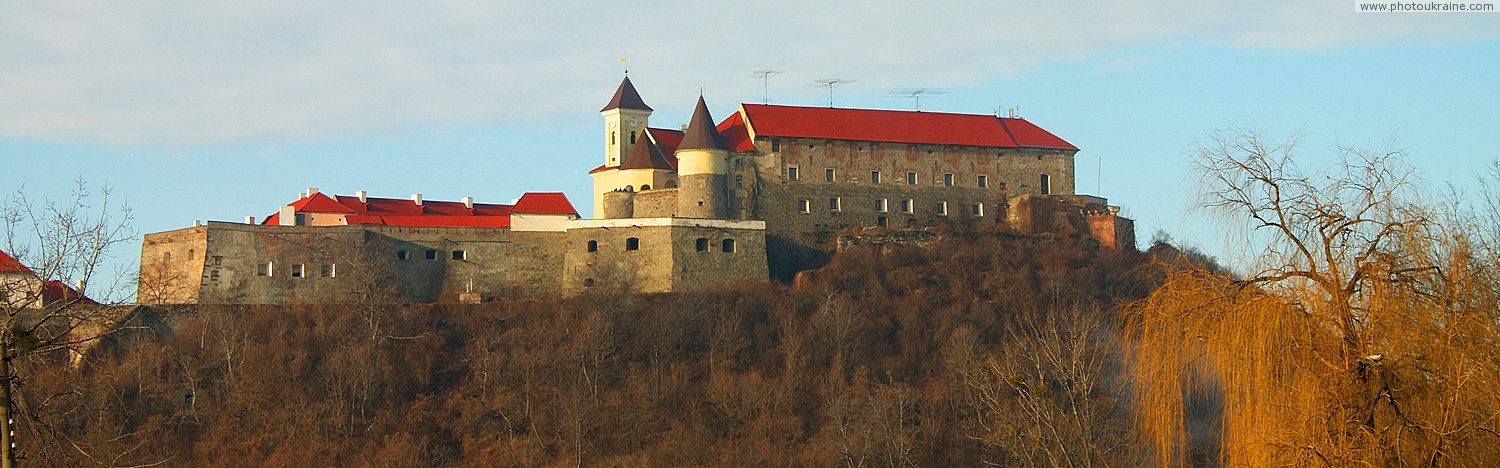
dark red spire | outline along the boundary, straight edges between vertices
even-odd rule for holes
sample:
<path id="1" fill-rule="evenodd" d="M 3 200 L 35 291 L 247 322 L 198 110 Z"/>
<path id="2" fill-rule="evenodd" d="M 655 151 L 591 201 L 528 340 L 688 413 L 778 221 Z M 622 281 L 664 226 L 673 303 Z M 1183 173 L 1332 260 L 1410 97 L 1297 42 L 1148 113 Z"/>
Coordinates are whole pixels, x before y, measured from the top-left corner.
<path id="1" fill-rule="evenodd" d="M 683 140 L 678 146 L 678 151 L 692 149 L 728 149 L 718 131 L 701 94 L 684 134 Z"/>
<path id="2" fill-rule="evenodd" d="M 646 105 L 627 76 L 622 81 L 609 103 L 600 112 L 618 108 L 646 110 L 649 111 L 653 109 Z"/>

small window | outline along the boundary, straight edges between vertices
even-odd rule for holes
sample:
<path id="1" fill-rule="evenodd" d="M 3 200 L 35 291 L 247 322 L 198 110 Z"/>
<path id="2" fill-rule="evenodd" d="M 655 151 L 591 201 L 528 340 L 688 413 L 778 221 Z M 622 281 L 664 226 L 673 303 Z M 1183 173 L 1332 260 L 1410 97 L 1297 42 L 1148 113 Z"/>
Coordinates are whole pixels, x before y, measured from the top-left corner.
<path id="1" fill-rule="evenodd" d="M 910 214 L 914 212 L 914 199 L 906 199 L 901 201 L 901 209 L 902 213 Z"/>
<path id="2" fill-rule="evenodd" d="M 637 134 L 635 131 L 631 131 L 630 134 L 630 143 L 632 144 L 636 143 Z"/>
<path id="3" fill-rule="evenodd" d="M 297 213 L 294 217 L 294 225 L 299 226 L 306 226 L 306 215 L 302 213 Z"/>
<path id="4" fill-rule="evenodd" d="M 917 185 L 917 172 L 906 172 L 906 180 L 908 185 Z"/>
<path id="5" fill-rule="evenodd" d="M 326 264 L 321 267 L 320 273 L 322 277 L 336 277 L 336 264 Z"/>
<path id="6" fill-rule="evenodd" d="M 836 173 L 835 169 L 831 168 L 827 168 L 825 171 L 825 182 L 834 182 L 836 178 Z"/>
<path id="7" fill-rule="evenodd" d="M 935 207 L 938 215 L 943 216 L 948 216 L 948 201 L 939 201 Z"/>
<path id="8" fill-rule="evenodd" d="M 810 200 L 803 199 L 797 201 L 798 212 L 804 214 L 808 214 L 811 212 L 810 205 Z"/>
<path id="9" fill-rule="evenodd" d="M 305 269 L 303 264 L 292 264 L 290 272 L 290 276 L 294 278 L 300 278 L 305 276 Z"/>
<path id="10" fill-rule="evenodd" d="M 888 211 L 888 200 L 884 198 L 876 199 L 875 207 L 875 211 L 879 213 L 884 213 Z"/>
<path id="11" fill-rule="evenodd" d="M 799 180 L 799 172 L 797 166 L 788 166 L 786 170 L 787 172 L 787 180 Z"/>
<path id="12" fill-rule="evenodd" d="M 399 250 L 396 252 L 398 260 L 409 260 L 409 255 L 408 251 L 404 250 Z"/>
<path id="13" fill-rule="evenodd" d="M 651 190 L 651 186 L 648 184 L 644 184 L 640 186 L 640 191 L 642 191 L 642 192 Z"/>
<path id="14" fill-rule="evenodd" d="M 1050 178 L 1048 174 L 1040 174 L 1040 194 L 1046 195 L 1051 194 L 1051 187 Z"/>
<path id="15" fill-rule="evenodd" d="M 268 277 L 274 276 L 274 262 L 266 262 L 258 265 L 257 270 L 257 276 L 261 276 Z"/>
<path id="16" fill-rule="evenodd" d="M 722 252 L 728 253 L 732 253 L 736 251 L 735 239 L 724 239 L 722 242 Z"/>
<path id="17" fill-rule="evenodd" d="M 627 251 L 633 251 L 639 249 L 639 239 L 632 237 L 626 239 L 625 247 Z"/>
<path id="18" fill-rule="evenodd" d="M 706 238 L 696 238 L 696 251 L 701 252 L 708 251 L 709 247 L 709 240 Z"/>
<path id="19" fill-rule="evenodd" d="M 987 188 L 987 175 L 977 175 L 977 187 L 982 188 Z"/>
<path id="20" fill-rule="evenodd" d="M 453 250 L 451 253 L 451 258 L 454 260 L 466 260 L 466 251 L 462 250 Z"/>
<path id="21" fill-rule="evenodd" d="M 829 198 L 829 208 L 830 212 L 841 212 L 841 198 L 837 197 Z"/>
<path id="22" fill-rule="evenodd" d="M 779 138 L 773 137 L 771 140 L 771 151 L 776 152 L 780 151 L 781 143 Z"/>
<path id="23" fill-rule="evenodd" d="M 435 249 L 427 249 L 425 252 L 425 258 L 428 260 L 436 260 L 437 256 Z"/>
<path id="24" fill-rule="evenodd" d="M 971 206 L 971 212 L 972 216 L 977 217 L 984 217 L 984 203 L 977 203 Z"/>
<path id="25" fill-rule="evenodd" d="M 744 180 L 743 175 L 736 174 L 738 175 L 735 175 L 735 182 L 737 187 L 743 187 L 743 182 Z"/>
<path id="26" fill-rule="evenodd" d="M 884 228 L 884 227 L 888 227 L 889 224 L 888 217 L 884 216 L 879 216 L 877 219 L 877 226 Z"/>
<path id="27" fill-rule="evenodd" d="M 213 265 L 216 266 L 222 266 L 223 256 L 213 256 Z"/>
<path id="28" fill-rule="evenodd" d="M 592 278 L 586 278 L 583 283 L 585 287 L 591 287 L 595 285 L 595 280 Z"/>
<path id="29" fill-rule="evenodd" d="M 195 250 L 193 249 L 189 249 L 187 257 L 188 260 L 193 260 L 195 257 Z"/>
<path id="30" fill-rule="evenodd" d="M 211 280 L 214 281 L 218 281 L 220 278 L 220 270 L 216 269 L 215 269 L 211 271 Z"/>
<path id="31" fill-rule="evenodd" d="M 598 242 L 595 240 L 591 240 L 587 242 L 587 252 L 598 252 Z"/>
<path id="32" fill-rule="evenodd" d="M 879 184 L 881 175 L 880 171 L 871 171 L 870 176 L 870 184 Z"/>
<path id="33" fill-rule="evenodd" d="M 944 173 L 943 176 L 943 186 L 952 186 L 954 183 L 954 174 L 950 173 Z"/>

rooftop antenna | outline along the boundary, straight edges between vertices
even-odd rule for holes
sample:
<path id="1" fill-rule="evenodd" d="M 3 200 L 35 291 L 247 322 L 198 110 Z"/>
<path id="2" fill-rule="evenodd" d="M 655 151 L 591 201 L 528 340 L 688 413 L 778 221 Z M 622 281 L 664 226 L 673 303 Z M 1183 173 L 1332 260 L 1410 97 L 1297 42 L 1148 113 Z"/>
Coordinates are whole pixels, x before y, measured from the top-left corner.
<path id="1" fill-rule="evenodd" d="M 817 80 L 805 86 L 808 87 L 822 87 L 828 89 L 829 99 L 829 108 L 833 107 L 833 88 L 857 82 L 858 80 L 838 78 L 826 78 Z"/>
<path id="2" fill-rule="evenodd" d="M 915 110 L 921 112 L 920 100 L 923 95 L 932 96 L 946 94 L 952 92 L 952 89 L 944 88 L 899 88 L 890 90 L 889 97 L 900 97 L 914 99 Z"/>
<path id="3" fill-rule="evenodd" d="M 749 77 L 750 78 L 760 78 L 763 82 L 763 104 L 769 104 L 768 89 L 768 82 L 770 77 L 777 74 L 783 73 L 783 71 L 767 69 L 753 71 Z"/>

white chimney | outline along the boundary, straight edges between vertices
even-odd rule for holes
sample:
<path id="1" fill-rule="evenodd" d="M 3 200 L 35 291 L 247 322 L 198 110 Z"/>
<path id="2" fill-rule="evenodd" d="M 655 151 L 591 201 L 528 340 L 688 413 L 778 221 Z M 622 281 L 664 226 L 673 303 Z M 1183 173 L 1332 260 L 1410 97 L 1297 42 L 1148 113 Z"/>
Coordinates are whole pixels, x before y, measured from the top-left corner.
<path id="1" fill-rule="evenodd" d="M 466 207 L 471 209 L 474 207 L 473 198 L 469 196 L 462 197 L 462 201 Z"/>
<path id="2" fill-rule="evenodd" d="M 245 216 L 244 221 L 245 219 L 245 224 L 250 225 L 256 224 L 254 222 L 254 216 Z"/>
<path id="3" fill-rule="evenodd" d="M 361 203 L 367 203 L 367 193 L 363 190 L 356 191 L 356 195 Z"/>
<path id="4" fill-rule="evenodd" d="M 201 225 L 201 221 L 196 219 L 194 220 L 193 221 L 193 227 L 200 227 Z"/>
<path id="5" fill-rule="evenodd" d="M 418 193 L 414 193 L 411 198 L 417 206 L 422 206 L 423 202 L 422 194 Z"/>
<path id="6" fill-rule="evenodd" d="M 309 187 L 308 186 L 307 191 L 308 196 L 311 196 L 318 193 L 319 192 L 318 188 L 314 187 Z"/>
<path id="7" fill-rule="evenodd" d="M 83 280 L 77 280 L 75 283 L 76 287 L 76 291 L 81 297 L 85 290 L 86 282 Z"/>
<path id="8" fill-rule="evenodd" d="M 304 192 L 299 192 L 298 195 L 298 199 L 300 200 L 306 198 L 308 195 Z"/>

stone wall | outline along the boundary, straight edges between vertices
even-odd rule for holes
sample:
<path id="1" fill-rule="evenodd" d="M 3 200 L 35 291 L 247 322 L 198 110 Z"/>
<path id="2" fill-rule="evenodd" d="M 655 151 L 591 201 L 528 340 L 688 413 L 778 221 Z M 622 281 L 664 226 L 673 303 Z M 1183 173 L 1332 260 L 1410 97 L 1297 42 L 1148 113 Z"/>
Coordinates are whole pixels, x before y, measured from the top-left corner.
<path id="1" fill-rule="evenodd" d="M 633 217 L 641 218 L 672 217 L 677 209 L 677 197 L 680 189 L 676 188 L 656 189 L 635 193 Z"/>
<path id="2" fill-rule="evenodd" d="M 617 220 L 587 220 L 578 222 L 568 233 L 564 291 L 570 294 L 582 293 L 589 288 L 616 288 L 632 292 L 653 292 L 684 291 L 745 280 L 764 281 L 767 277 L 764 223 L 756 221 L 703 220 L 675 218 L 638 218 Z M 724 252 L 724 240 L 732 240 L 732 251 Z"/>
<path id="3" fill-rule="evenodd" d="M 208 226 L 196 226 L 165 232 L 148 234 L 143 237 L 138 280 L 137 303 L 144 304 L 181 303 L 196 302 L 208 275 L 204 268 L 208 247 L 207 238 Z"/>

